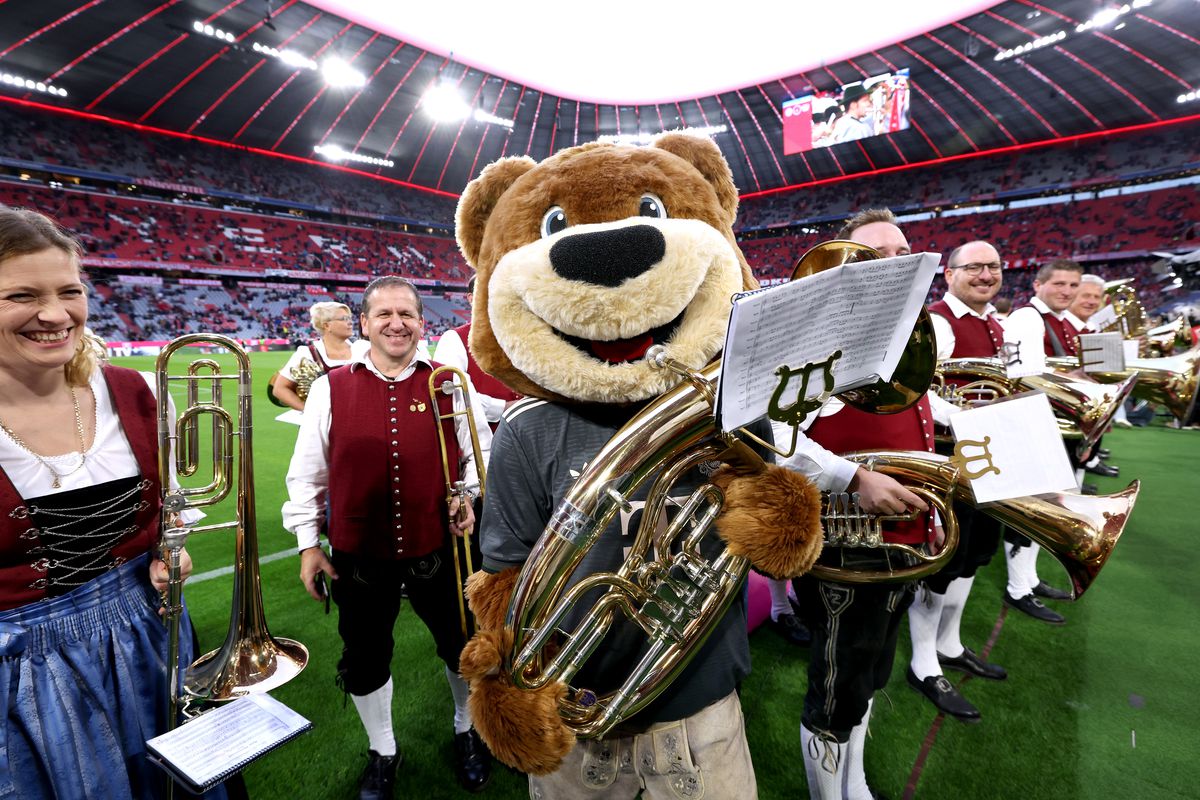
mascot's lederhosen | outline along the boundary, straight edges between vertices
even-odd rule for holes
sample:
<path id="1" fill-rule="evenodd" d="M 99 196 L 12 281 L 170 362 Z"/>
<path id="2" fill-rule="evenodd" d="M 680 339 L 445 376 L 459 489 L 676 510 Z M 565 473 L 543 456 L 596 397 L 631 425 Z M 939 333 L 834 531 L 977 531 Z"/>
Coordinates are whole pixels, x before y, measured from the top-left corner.
<path id="1" fill-rule="evenodd" d="M 107 365 L 90 380 L 96 400 L 96 435 L 80 470 L 62 476 L 61 489 L 52 489 L 44 466 L 6 447 L 0 483 L 0 629 L 0 705 L 4 710 L 0 749 L 5 758 L 0 777 L 0 797 L 105 800 L 113 798 L 159 799 L 165 792 L 165 774 L 145 757 L 145 740 L 163 732 L 168 698 L 167 629 L 159 615 L 160 598 L 149 581 L 149 561 L 159 539 L 160 485 L 158 477 L 156 400 L 145 375 Z M 180 635 L 181 662 L 185 667 L 193 658 L 193 633 L 185 612 Z M 219 786 L 206 796 L 225 797 Z"/>

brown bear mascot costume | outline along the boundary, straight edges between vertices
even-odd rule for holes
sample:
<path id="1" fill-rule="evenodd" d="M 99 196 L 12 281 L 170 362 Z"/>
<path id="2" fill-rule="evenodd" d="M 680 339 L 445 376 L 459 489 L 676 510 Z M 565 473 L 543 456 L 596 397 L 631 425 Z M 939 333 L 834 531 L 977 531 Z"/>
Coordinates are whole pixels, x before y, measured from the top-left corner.
<path id="1" fill-rule="evenodd" d="M 732 233 L 738 198 L 727 163 L 711 140 L 674 132 L 643 148 L 594 143 L 563 150 L 539 164 L 527 158 L 505 158 L 487 167 L 462 196 L 456 217 L 458 243 L 477 276 L 469 347 L 483 369 L 526 397 L 508 408 L 492 445 L 480 534 L 484 568 L 469 580 L 468 593 L 479 631 L 462 653 L 461 672 L 471 685 L 471 708 L 477 729 L 498 759 L 530 774 L 531 796 L 541 798 L 616 797 L 754 798 L 756 787 L 736 689 L 750 668 L 743 586 L 682 672 L 653 701 L 599 738 L 579 738 L 558 713 L 569 686 L 554 681 L 532 692 L 512 685 L 509 668 L 514 634 L 504 623 L 518 575 L 569 488 L 611 437 L 652 400 L 680 382 L 679 374 L 651 365 L 645 354 L 657 344 L 675 361 L 697 370 L 720 356 L 733 294 L 757 286 Z M 803 477 L 774 466 L 754 470 L 707 461 L 688 471 L 670 495 L 680 503 L 707 480 L 724 492 L 724 511 L 700 546 L 707 559 L 726 549 L 779 578 L 804 573 L 821 551 L 818 493 Z M 641 629 L 618 612 L 608 633 L 569 683 L 601 695 L 616 689 L 647 648 Z M 634 495 L 586 553 L 569 582 L 620 567 L 640 521 L 645 492 Z M 573 609 L 558 629 L 571 631 L 587 608 Z"/>

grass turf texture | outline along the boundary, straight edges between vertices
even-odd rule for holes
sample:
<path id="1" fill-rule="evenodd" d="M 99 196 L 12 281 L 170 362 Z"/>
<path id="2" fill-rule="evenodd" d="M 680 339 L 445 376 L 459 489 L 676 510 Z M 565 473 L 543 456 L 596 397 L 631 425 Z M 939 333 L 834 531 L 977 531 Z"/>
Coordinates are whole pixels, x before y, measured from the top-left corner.
<path id="1" fill-rule="evenodd" d="M 1122 472 L 1119 479 L 1090 478 L 1104 492 L 1116 491 L 1134 478 L 1142 478 L 1143 489 L 1130 525 L 1094 586 L 1076 603 L 1049 603 L 1067 617 L 1067 625 L 1056 629 L 1000 607 L 1006 572 L 1000 555 L 978 575 L 963 621 L 963 641 L 980 652 L 1004 614 L 990 658 L 1010 670 L 1007 682 L 968 679 L 960 689 L 984 714 L 981 725 L 942 720 L 911 796 L 922 798 L 1197 798 L 1200 698 L 1186 671 L 1200 662 L 1195 544 L 1197 525 L 1191 503 L 1200 493 L 1195 462 L 1200 432 L 1154 428 L 1115 431 L 1104 438 Z M 248 767 L 246 783 L 253 798 L 353 798 L 365 757 L 366 741 L 354 710 L 332 683 L 340 648 L 335 617 L 305 595 L 298 581 L 298 558 L 290 556 L 261 567 L 266 614 L 273 634 L 302 640 L 311 651 L 308 669 L 272 694 L 313 721 L 315 730 Z M 465 797 L 452 776 L 451 703 L 442 666 L 420 621 L 405 606 L 395 630 L 395 719 L 398 742 L 406 758 L 397 779 L 396 798 Z M 741 691 L 761 797 L 766 800 L 807 796 L 798 733 L 809 656 L 764 627 L 750 636 L 755 669 Z M 894 798 L 904 797 L 920 751 L 935 721 L 935 709 L 903 681 L 909 650 L 905 625 L 890 684 L 876 699 L 865 765 L 872 787 Z M 266 401 L 264 385 L 287 353 L 254 353 L 254 447 L 259 548 L 262 556 L 294 548 L 294 538 L 279 525 L 285 474 L 298 428 L 273 421 L 280 410 Z M 232 578 L 225 576 L 188 586 L 187 597 L 204 649 L 219 647 L 227 626 Z M 231 563 L 233 551 L 230 534 L 197 535 L 188 545 L 199 574 Z M 498 765 L 483 798 L 527 798 L 524 778 Z M 1043 579 L 1062 587 L 1067 581 L 1047 554 L 1038 560 Z M 152 370 L 152 358 L 130 358 L 117 363 Z"/>

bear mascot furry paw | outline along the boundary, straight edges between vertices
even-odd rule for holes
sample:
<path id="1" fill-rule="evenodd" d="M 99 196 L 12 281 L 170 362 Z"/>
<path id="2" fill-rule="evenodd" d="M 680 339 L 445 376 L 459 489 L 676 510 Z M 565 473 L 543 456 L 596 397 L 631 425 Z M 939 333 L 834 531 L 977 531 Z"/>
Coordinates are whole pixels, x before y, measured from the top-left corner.
<path id="1" fill-rule="evenodd" d="M 727 164 L 711 140 L 673 132 L 644 147 L 592 143 L 564 150 L 539 163 L 524 157 L 503 159 L 488 166 L 466 189 L 456 213 L 456 233 L 463 255 L 477 273 L 469 348 L 482 368 L 527 398 L 510 407 L 493 443 L 481 533 L 486 568 L 468 580 L 468 596 L 479 630 L 463 651 L 459 669 L 471 685 L 470 703 L 475 726 L 497 759 L 533 775 L 555 771 L 576 740 L 556 710 L 568 687 L 556 682 L 530 692 L 512 686 L 504 664 L 514 639 L 504 620 L 520 567 L 564 488 L 608 438 L 607 419 L 623 420 L 680 381 L 679 375 L 650 365 L 645 356 L 651 345 L 663 345 L 671 358 L 697 370 L 720 355 L 733 294 L 758 286 L 732 235 L 738 196 Z M 725 464 L 709 478 L 725 493 L 725 506 L 716 526 L 725 546 L 776 578 L 803 574 L 820 553 L 821 543 L 818 491 L 800 475 L 774 466 L 753 471 Z M 507 532 L 512 541 L 492 547 L 492 528 Z"/>

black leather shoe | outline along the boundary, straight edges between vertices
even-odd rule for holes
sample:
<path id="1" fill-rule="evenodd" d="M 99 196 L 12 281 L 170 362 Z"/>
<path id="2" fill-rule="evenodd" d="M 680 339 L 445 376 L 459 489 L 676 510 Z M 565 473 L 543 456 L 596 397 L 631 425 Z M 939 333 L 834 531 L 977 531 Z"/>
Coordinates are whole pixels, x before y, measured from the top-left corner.
<path id="1" fill-rule="evenodd" d="M 1084 482 L 1081 488 L 1081 493 L 1085 495 L 1098 495 L 1098 487 L 1094 484 Z"/>
<path id="2" fill-rule="evenodd" d="M 1093 466 L 1085 467 L 1087 472 L 1105 477 L 1110 477 L 1114 478 L 1119 476 L 1119 467 L 1100 461 Z"/>
<path id="3" fill-rule="evenodd" d="M 962 655 L 955 657 L 951 657 L 938 653 L 939 663 L 944 667 L 990 680 L 1003 680 L 1007 678 L 1007 671 L 1001 666 L 984 661 L 969 648 L 964 647 Z"/>
<path id="4" fill-rule="evenodd" d="M 1072 600 L 1073 598 L 1070 593 L 1051 586 L 1043 581 L 1040 581 L 1033 589 L 1033 593 L 1040 597 L 1053 600 Z"/>
<path id="5" fill-rule="evenodd" d="M 491 772 L 491 755 L 474 728 L 463 733 L 455 734 L 454 740 L 456 777 L 463 789 L 473 793 L 481 790 L 490 782 Z"/>
<path id="6" fill-rule="evenodd" d="M 1052 625 L 1062 625 L 1066 622 L 1063 616 L 1048 608 L 1038 599 L 1032 593 L 1018 599 L 1013 598 L 1005 591 L 1003 597 L 1003 604 L 1022 612 L 1034 618 Z"/>
<path id="7" fill-rule="evenodd" d="M 371 749 L 368 753 L 368 763 L 360 780 L 358 800 L 392 800 L 396 772 L 398 767 L 403 762 L 403 756 L 398 752 L 393 756 L 382 756 Z"/>
<path id="8" fill-rule="evenodd" d="M 803 647 L 808 647 L 811 643 L 811 633 L 795 614 L 787 613 L 781 613 L 777 619 L 771 621 L 771 626 L 782 636 L 793 644 Z"/>
<path id="9" fill-rule="evenodd" d="M 954 717 L 964 722 L 971 723 L 980 721 L 981 715 L 977 708 L 962 696 L 954 686 L 942 675 L 930 676 L 922 680 L 918 678 L 909 666 L 906 675 L 909 685 L 930 700 L 940 712 Z"/>
<path id="10" fill-rule="evenodd" d="M 1110 449 L 1106 448 L 1098 448 L 1096 452 L 1099 458 L 1103 460 L 1108 458 L 1112 455 Z"/>

